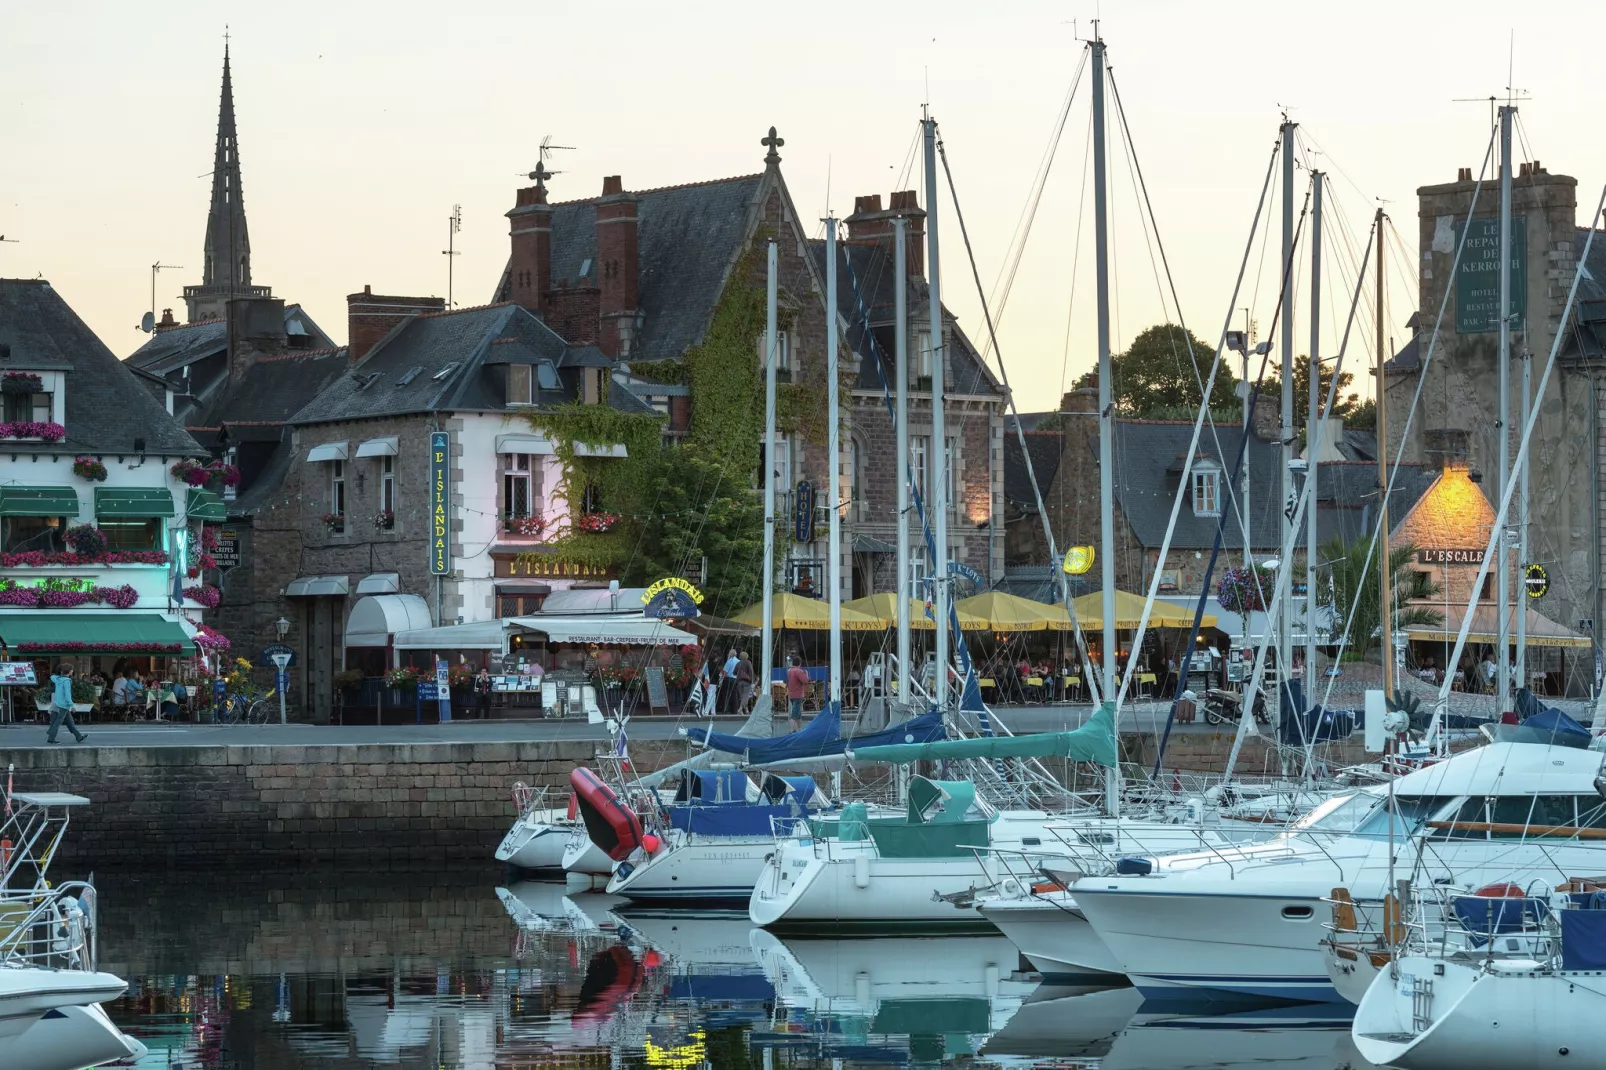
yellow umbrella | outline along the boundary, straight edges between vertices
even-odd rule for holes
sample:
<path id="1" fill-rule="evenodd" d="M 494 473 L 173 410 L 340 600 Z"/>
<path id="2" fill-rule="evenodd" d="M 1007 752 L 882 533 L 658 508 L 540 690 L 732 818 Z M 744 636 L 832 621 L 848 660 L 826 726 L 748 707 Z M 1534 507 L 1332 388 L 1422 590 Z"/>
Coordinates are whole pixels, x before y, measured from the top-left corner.
<path id="1" fill-rule="evenodd" d="M 1063 608 L 1037 602 L 1015 595 L 994 591 L 972 596 L 958 601 L 955 609 L 983 623 L 983 629 L 999 632 L 1065 630 L 1070 628 L 1069 620 Z"/>
<path id="2" fill-rule="evenodd" d="M 859 613 L 879 619 L 882 627 L 896 627 L 896 595 L 891 592 L 882 592 L 844 603 L 844 611 L 851 609 Z M 935 630 L 935 620 L 927 615 L 926 604 L 919 599 L 909 599 L 910 627 L 919 630 Z M 962 611 L 958 613 L 959 624 L 962 631 L 980 631 L 988 629 L 987 622 Z"/>
<path id="3" fill-rule="evenodd" d="M 829 607 L 825 601 L 791 593 L 776 593 L 773 598 L 772 627 L 776 629 L 815 630 L 828 630 L 830 626 Z M 841 611 L 841 628 L 846 631 L 876 631 L 886 627 L 880 619 L 847 609 L 845 605 Z M 746 608 L 734 618 L 737 623 L 757 628 L 763 627 L 762 601 Z"/>
<path id="4" fill-rule="evenodd" d="M 1151 610 L 1148 623 L 1149 628 L 1192 628 L 1195 609 L 1156 599 Z M 1116 629 L 1134 630 L 1139 626 L 1145 601 L 1144 597 L 1117 589 L 1115 593 Z M 1102 630 L 1103 620 L 1102 592 L 1096 591 L 1072 600 L 1078 620 L 1084 632 Z M 1201 622 L 1201 627 L 1213 627 L 1218 623 L 1215 615 L 1205 614 Z"/>

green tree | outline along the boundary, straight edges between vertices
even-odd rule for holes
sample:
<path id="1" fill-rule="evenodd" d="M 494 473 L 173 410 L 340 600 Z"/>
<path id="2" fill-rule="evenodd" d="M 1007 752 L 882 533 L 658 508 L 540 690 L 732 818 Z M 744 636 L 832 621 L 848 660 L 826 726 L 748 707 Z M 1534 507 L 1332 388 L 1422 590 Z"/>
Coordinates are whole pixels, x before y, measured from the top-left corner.
<path id="1" fill-rule="evenodd" d="M 1346 425 L 1353 428 L 1367 430 L 1376 430 L 1376 401 L 1370 398 L 1355 407 L 1351 414 L 1346 417 Z"/>
<path id="2" fill-rule="evenodd" d="M 1178 325 L 1167 324 L 1148 327 L 1137 336 L 1125 352 L 1111 355 L 1112 392 L 1118 411 L 1125 416 L 1164 418 L 1178 410 L 1196 411 L 1200 403 L 1202 382 L 1207 378 L 1216 350 Z M 1217 375 L 1210 401 L 1213 412 L 1229 412 L 1236 406 L 1235 379 L 1225 360 Z M 1098 372 L 1096 366 L 1078 380 L 1077 386 L 1098 386 Z"/>
<path id="3" fill-rule="evenodd" d="M 1296 359 L 1294 374 L 1294 396 L 1293 427 L 1302 431 L 1307 421 L 1309 382 L 1310 378 L 1308 357 L 1301 356 Z M 1355 377 L 1347 371 L 1339 375 L 1330 415 L 1344 418 L 1347 426 L 1361 405 L 1360 393 L 1350 389 Z M 1275 399 L 1280 397 L 1281 383 L 1280 374 L 1274 370 L 1268 370 L 1262 389 L 1262 395 Z M 1320 374 L 1318 404 L 1325 405 L 1328 391 L 1332 383 L 1333 367 L 1323 363 Z"/>
<path id="4" fill-rule="evenodd" d="M 1382 605 L 1376 554 L 1368 567 L 1367 562 L 1370 539 L 1364 537 L 1347 544 L 1336 538 L 1320 547 L 1321 560 L 1330 571 L 1330 585 L 1320 593 L 1320 602 L 1333 611 L 1337 628 L 1342 632 L 1343 622 L 1349 621 L 1349 649 L 1356 657 L 1364 657 L 1378 642 L 1381 620 L 1378 608 Z M 1406 544 L 1390 547 L 1389 562 L 1393 608 L 1391 619 L 1395 631 L 1415 626 L 1431 626 L 1442 622 L 1442 614 L 1429 607 L 1410 603 L 1432 599 L 1441 591 L 1430 573 L 1409 568 L 1417 552 L 1415 545 Z"/>

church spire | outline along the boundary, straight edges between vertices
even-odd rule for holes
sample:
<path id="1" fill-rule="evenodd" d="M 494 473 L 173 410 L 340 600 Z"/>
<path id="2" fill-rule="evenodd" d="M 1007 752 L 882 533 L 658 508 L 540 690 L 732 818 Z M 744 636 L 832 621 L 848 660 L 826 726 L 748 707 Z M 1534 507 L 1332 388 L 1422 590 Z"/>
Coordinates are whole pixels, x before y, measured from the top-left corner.
<path id="1" fill-rule="evenodd" d="M 185 295 L 191 321 L 223 315 L 230 297 L 268 296 L 269 288 L 251 286 L 250 246 L 241 186 L 241 176 L 229 52 L 226 43 L 224 60 L 210 204 L 205 237 L 203 279 L 201 285 L 185 287 Z"/>

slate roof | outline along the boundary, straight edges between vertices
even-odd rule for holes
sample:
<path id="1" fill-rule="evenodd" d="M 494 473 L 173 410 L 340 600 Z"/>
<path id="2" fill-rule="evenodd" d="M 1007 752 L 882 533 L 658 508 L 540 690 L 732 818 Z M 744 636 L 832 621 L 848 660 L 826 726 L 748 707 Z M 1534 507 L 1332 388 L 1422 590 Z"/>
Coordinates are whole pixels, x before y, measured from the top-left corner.
<path id="1" fill-rule="evenodd" d="M 309 403 L 326 387 L 346 371 L 348 350 L 342 347 L 310 352 L 296 352 L 275 357 L 259 358 L 248 367 L 239 382 L 202 422 L 207 425 L 283 424 Z M 230 433 L 231 440 L 240 440 L 244 426 L 236 426 Z"/>
<path id="2" fill-rule="evenodd" d="M 630 355 L 631 364 L 677 358 L 701 342 L 722 293 L 727 274 L 748 236 L 755 202 L 764 179 L 763 173 L 644 191 L 632 191 L 637 198 L 638 256 L 638 304 L 641 317 Z M 571 285 L 596 284 L 595 200 L 588 199 L 553 204 L 551 266 L 554 285 L 565 280 Z M 510 293 L 506 268 L 497 289 L 497 301 L 506 300 Z"/>
<path id="3" fill-rule="evenodd" d="M 159 330 L 127 359 L 129 363 L 148 372 L 163 375 L 210 356 L 225 352 L 227 345 L 227 326 L 225 320 L 221 317 Z M 333 348 L 334 343 L 298 304 L 288 304 L 284 310 L 287 335 L 309 338 L 309 350 Z"/>
<path id="4" fill-rule="evenodd" d="M 1006 501 L 1030 512 L 1036 512 L 1036 500 L 1026 466 L 1023 462 L 1019 436 L 1015 432 L 1012 420 L 1006 418 L 1003 437 L 1004 447 L 1004 494 Z M 1061 432 L 1037 432 L 1027 431 L 1025 435 L 1027 450 L 1031 458 L 1032 468 L 1040 493 L 1046 500 L 1060 464 L 1064 439 Z"/>
<path id="5" fill-rule="evenodd" d="M 895 346 L 894 314 L 897 278 L 891 244 L 865 241 L 839 241 L 838 313 L 846 323 L 848 345 L 860 359 L 860 375 L 855 389 L 881 391 L 883 381 L 874 362 L 879 351 L 889 384 L 894 382 L 891 372 Z M 954 346 L 946 365 L 945 394 L 975 396 L 1002 394 L 1002 388 L 952 314 L 944 308 L 945 318 L 951 325 Z M 924 324 L 921 312 L 927 305 L 929 289 L 924 278 L 909 278 L 907 304 L 911 317 Z M 826 267 L 826 248 L 824 240 L 809 240 L 808 250 L 823 278 Z M 868 315 L 869 331 L 864 323 Z"/>
<path id="6" fill-rule="evenodd" d="M 71 309 L 48 281 L 0 279 L 0 346 L 9 346 L 9 355 L 0 359 L 0 370 L 44 370 L 69 368 L 66 390 L 66 438 L 54 444 L 6 442 L 7 452 L 45 452 L 132 453 L 135 438 L 144 438 L 148 453 L 203 456 L 200 446 Z"/>

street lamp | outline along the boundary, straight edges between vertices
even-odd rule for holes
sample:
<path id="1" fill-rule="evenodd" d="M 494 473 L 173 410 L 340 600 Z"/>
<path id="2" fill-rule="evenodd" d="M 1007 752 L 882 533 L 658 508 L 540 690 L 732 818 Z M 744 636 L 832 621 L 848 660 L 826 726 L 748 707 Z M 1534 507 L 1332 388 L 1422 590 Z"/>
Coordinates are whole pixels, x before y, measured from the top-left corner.
<path id="1" fill-rule="evenodd" d="M 282 641 L 287 635 L 291 627 L 291 623 L 285 618 L 281 616 L 275 623 L 277 637 Z"/>

